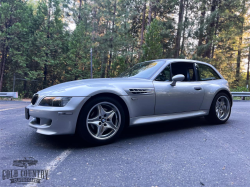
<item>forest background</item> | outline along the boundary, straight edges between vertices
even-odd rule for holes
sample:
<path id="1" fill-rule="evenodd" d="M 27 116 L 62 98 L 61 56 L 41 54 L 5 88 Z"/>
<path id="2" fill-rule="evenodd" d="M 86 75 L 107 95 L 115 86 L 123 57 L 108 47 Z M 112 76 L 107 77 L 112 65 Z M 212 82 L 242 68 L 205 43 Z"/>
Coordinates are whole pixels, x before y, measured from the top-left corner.
<path id="1" fill-rule="evenodd" d="M 100 78 L 115 77 L 125 70 L 142 61 L 165 58 L 177 58 L 201 60 L 213 64 L 229 82 L 230 88 L 240 91 L 248 91 L 249 79 L 250 47 L 250 0 L 244 0 L 0 0 L 0 91 L 18 91 L 21 97 L 30 97 L 39 90 L 63 82 L 90 78 L 90 51 L 92 47 L 93 63 L 93 78 Z M 12 84 L 15 78 L 15 85 Z"/>

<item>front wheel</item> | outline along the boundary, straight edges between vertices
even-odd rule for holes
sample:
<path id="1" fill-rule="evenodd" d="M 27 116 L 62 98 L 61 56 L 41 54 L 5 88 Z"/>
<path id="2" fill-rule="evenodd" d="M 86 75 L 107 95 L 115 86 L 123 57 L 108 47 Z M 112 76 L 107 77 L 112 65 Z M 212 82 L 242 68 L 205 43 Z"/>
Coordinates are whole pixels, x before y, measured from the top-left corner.
<path id="1" fill-rule="evenodd" d="M 101 98 L 96 98 L 92 100 L 85 105 L 83 107 L 80 113 L 77 124 L 77 134 L 84 140 L 91 144 L 96 145 L 100 145 L 110 143 L 114 141 L 119 136 L 123 129 L 125 125 L 125 113 L 123 108 L 121 104 L 116 100 L 112 98 L 108 97 L 99 97 Z"/>
<path id="2" fill-rule="evenodd" d="M 213 101 L 210 109 L 209 114 L 209 115 L 204 117 L 210 122 L 218 124 L 222 124 L 226 122 L 229 118 L 231 113 L 231 104 L 230 99 L 227 94 L 223 93 L 220 93 L 216 95 Z"/>

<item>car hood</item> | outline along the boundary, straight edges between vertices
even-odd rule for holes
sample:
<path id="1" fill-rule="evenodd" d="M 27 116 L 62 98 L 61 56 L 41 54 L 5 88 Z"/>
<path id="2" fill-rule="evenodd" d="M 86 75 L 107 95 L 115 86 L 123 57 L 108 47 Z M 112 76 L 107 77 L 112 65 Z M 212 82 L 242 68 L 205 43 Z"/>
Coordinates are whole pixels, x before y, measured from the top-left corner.
<path id="1" fill-rule="evenodd" d="M 124 88 L 136 88 L 153 87 L 152 80 L 133 78 L 99 78 L 97 79 L 88 79 L 72 81 L 59 84 L 49 87 L 38 92 L 39 95 L 48 96 L 89 96 L 97 94 L 97 92 L 102 93 L 104 92 L 113 93 L 120 95 L 127 95 L 127 94 L 124 90 Z"/>

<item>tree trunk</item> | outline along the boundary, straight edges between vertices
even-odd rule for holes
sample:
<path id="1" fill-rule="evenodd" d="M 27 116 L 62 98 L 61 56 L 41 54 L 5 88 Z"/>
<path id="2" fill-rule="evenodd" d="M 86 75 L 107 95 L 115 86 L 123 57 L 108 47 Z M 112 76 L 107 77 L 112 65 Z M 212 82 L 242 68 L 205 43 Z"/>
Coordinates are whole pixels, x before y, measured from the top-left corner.
<path id="1" fill-rule="evenodd" d="M 104 52 L 104 56 L 101 69 L 101 78 L 105 78 L 106 69 L 107 59 L 108 61 L 107 55 L 105 50 Z"/>
<path id="2" fill-rule="evenodd" d="M 112 28 L 112 35 L 110 39 L 110 50 L 109 57 L 109 61 L 107 69 L 107 76 L 109 79 L 110 75 L 110 69 L 112 61 L 112 55 L 113 43 L 114 31 L 115 21 L 116 7 L 116 2 L 115 0 L 114 9 L 113 15 Z"/>
<path id="3" fill-rule="evenodd" d="M 148 24 L 150 27 L 152 16 L 152 4 L 151 0 L 150 0 L 149 5 L 149 11 L 148 15 L 149 19 Z"/>
<path id="4" fill-rule="evenodd" d="M 143 6 L 143 16 L 142 23 L 141 36 L 140 47 L 140 49 L 143 43 L 143 38 L 145 23 L 145 19 L 146 5 L 146 1 Z"/>
<path id="5" fill-rule="evenodd" d="M 180 46 L 181 34 L 182 30 L 183 14 L 184 10 L 184 6 L 183 1 L 185 0 L 180 0 L 179 11 L 178 27 L 177 32 L 175 45 L 175 49 L 174 58 L 178 58 L 179 56 Z"/>
<path id="6" fill-rule="evenodd" d="M 84 15 L 85 29 L 85 35 L 87 32 L 87 27 L 88 23 L 87 20 L 86 11 L 85 13 L 87 6 L 86 8 L 87 3 L 86 0 L 84 0 L 84 13 L 83 17 Z M 95 1 L 93 0 L 93 4 L 95 4 Z"/>
<path id="7" fill-rule="evenodd" d="M 92 42 L 91 46 L 92 50 L 91 52 L 92 54 L 91 60 L 92 60 L 93 54 L 94 53 L 96 52 L 94 46 L 92 45 L 93 44 L 95 43 L 96 33 L 96 29 L 95 22 L 97 22 L 96 15 L 96 9 L 94 6 L 93 11 L 93 13 L 92 26 L 93 27 L 92 32 Z M 93 62 L 92 63 L 92 75 L 89 76 L 92 78 L 93 78 L 93 73 L 94 69 Z M 85 25 L 85 34 L 87 33 L 86 30 L 87 29 L 87 25 Z M 97 25 L 98 27 L 98 24 Z"/>
<path id="8" fill-rule="evenodd" d="M 5 69 L 5 65 L 7 60 L 8 46 L 6 47 L 4 43 L 3 47 L 1 60 L 0 69 L 0 92 L 2 91 L 3 83 L 3 78 Z"/>
<path id="9" fill-rule="evenodd" d="M 79 12 L 78 19 L 81 20 L 82 19 L 81 16 L 81 10 L 82 4 L 82 0 L 78 0 L 80 1 L 79 8 Z"/>
<path id="10" fill-rule="evenodd" d="M 3 44 L 1 54 L 2 52 L 1 56 L 0 71 L 0 92 L 2 91 L 3 83 L 4 73 L 5 71 L 5 67 L 7 60 L 9 50 L 9 46 L 7 45 L 8 43 L 8 37 L 5 38 L 3 40 Z M 10 19 L 6 19 L 4 24 L 3 24 L 6 30 L 5 33 L 8 36 L 9 36 L 9 33 L 7 32 L 8 28 L 12 26 L 12 17 L 11 15 Z M 0 32 L 5 32 L 1 30 Z"/>
<path id="11" fill-rule="evenodd" d="M 132 47 L 131 51 L 132 49 L 131 58 L 131 66 L 133 64 L 133 60 L 134 46 L 134 40 L 132 40 Z"/>
<path id="12" fill-rule="evenodd" d="M 182 54 L 183 54 L 185 41 L 185 33 L 187 21 L 188 17 L 187 19 L 188 4 L 188 0 L 187 0 L 183 3 L 185 4 L 186 1 L 186 4 L 185 8 L 186 6 L 185 13 L 185 17 L 183 30 L 182 37 L 181 53 Z"/>
<path id="13" fill-rule="evenodd" d="M 246 78 L 248 88 L 250 91 L 249 86 L 249 74 L 250 60 L 250 47 L 249 45 L 249 50 L 248 59 L 247 72 L 247 80 Z"/>
<path id="14" fill-rule="evenodd" d="M 214 29 L 215 25 L 215 18 L 212 17 L 212 19 L 207 30 L 207 37 L 206 41 L 207 47 L 204 53 L 203 57 L 211 58 L 212 45 L 213 41 L 214 30 L 215 28 Z M 216 9 L 216 5 L 217 7 L 218 0 L 212 0 L 211 11 L 211 16 Z"/>
<path id="15" fill-rule="evenodd" d="M 93 27 L 92 34 L 92 43 L 94 43 L 95 37 L 95 33 L 96 29 L 95 29 L 96 15 L 96 9 L 94 6 L 93 11 L 93 18 L 92 23 L 93 21 L 92 26 Z M 87 27 L 86 24 L 85 27 Z"/>
<path id="16" fill-rule="evenodd" d="M 43 71 L 44 77 L 43 84 L 43 88 L 46 88 L 47 86 L 47 70 L 48 56 L 48 52 L 46 52 L 46 58 L 44 66 L 44 73 Z M 48 13 L 48 20 L 47 35 L 47 39 L 49 42 L 50 36 L 50 15 L 51 1 L 49 2 Z M 48 47 L 47 44 L 46 42 L 46 47 Z"/>
<path id="17" fill-rule="evenodd" d="M 236 84 L 238 84 L 240 77 L 240 70 L 241 56 L 242 48 L 241 50 L 242 46 L 242 40 L 244 29 L 244 22 L 245 6 L 245 0 L 243 0 L 243 8 L 241 13 L 241 17 L 240 17 L 242 21 L 241 22 L 240 34 L 239 38 L 238 49 L 237 61 L 236 76 Z"/>
<path id="18" fill-rule="evenodd" d="M 44 87 L 42 88 L 46 88 L 47 84 L 47 64 L 44 64 L 44 73 L 43 71 L 44 77 Z"/>
<path id="19" fill-rule="evenodd" d="M 217 13 L 216 19 L 216 23 L 214 31 L 214 36 L 216 37 L 219 24 L 219 13 Z M 215 46 L 214 41 L 212 45 L 211 58 L 215 57 L 214 56 L 214 54 Z M 219 2 L 220 4 L 220 1 Z"/>
<path id="20" fill-rule="evenodd" d="M 111 77 L 110 76 L 110 69 L 112 61 L 112 43 L 111 46 L 111 50 L 109 52 L 109 58 L 107 70 L 107 78 Z"/>
<path id="21" fill-rule="evenodd" d="M 103 68 L 104 64 L 104 57 L 101 63 L 101 78 L 104 78 Z"/>
<path id="22" fill-rule="evenodd" d="M 216 23 L 214 31 L 214 36 L 216 37 L 219 26 L 219 21 L 220 17 L 219 13 L 221 2 L 221 0 L 218 0 L 217 4 L 218 8 L 218 11 L 216 17 Z M 211 58 L 215 57 L 214 56 L 215 45 L 213 41 L 212 49 L 212 53 Z"/>
<path id="23" fill-rule="evenodd" d="M 101 78 L 105 78 L 106 70 L 106 66 L 108 58 L 107 57 L 107 52 L 108 51 L 104 50 L 104 55 L 101 67 Z M 106 22 L 106 32 L 108 29 L 108 19 Z M 107 42 L 106 39 L 105 42 Z"/>
<path id="24" fill-rule="evenodd" d="M 28 95 L 28 91 L 30 90 L 27 90 L 27 81 L 23 81 L 23 90 L 27 91 L 24 93 L 24 97 L 27 97 Z"/>
<path id="25" fill-rule="evenodd" d="M 204 27 L 204 23 L 206 11 L 206 1 L 204 0 L 202 1 L 201 12 L 200 21 L 199 36 L 198 46 L 199 48 L 202 44 L 204 37 L 203 39 L 204 35 L 203 37 Z M 202 53 L 201 49 L 198 49 L 197 54 L 199 56 L 203 55 L 202 54 Z"/>

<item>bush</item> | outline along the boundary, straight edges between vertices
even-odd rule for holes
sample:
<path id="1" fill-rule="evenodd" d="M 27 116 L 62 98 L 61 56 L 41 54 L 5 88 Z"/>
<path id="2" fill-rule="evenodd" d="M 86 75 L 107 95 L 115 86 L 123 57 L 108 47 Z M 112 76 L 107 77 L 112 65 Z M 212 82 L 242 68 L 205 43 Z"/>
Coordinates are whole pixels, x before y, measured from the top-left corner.
<path id="1" fill-rule="evenodd" d="M 235 87 L 237 88 L 233 88 L 232 87 L 231 92 L 247 92 L 250 90 L 248 88 L 244 87 Z"/>

